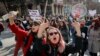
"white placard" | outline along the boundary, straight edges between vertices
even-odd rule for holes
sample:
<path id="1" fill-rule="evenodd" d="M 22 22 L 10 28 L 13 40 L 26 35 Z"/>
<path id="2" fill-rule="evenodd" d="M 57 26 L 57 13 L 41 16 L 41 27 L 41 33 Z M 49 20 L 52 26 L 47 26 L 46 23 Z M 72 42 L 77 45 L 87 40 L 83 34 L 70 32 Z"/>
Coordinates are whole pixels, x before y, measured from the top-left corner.
<path id="1" fill-rule="evenodd" d="M 40 14 L 38 10 L 27 10 L 29 11 L 29 15 L 32 20 L 35 21 L 33 20 L 37 21 L 35 20 L 40 20 L 41 18 Z"/>
<path id="2" fill-rule="evenodd" d="M 89 10 L 89 15 L 91 16 L 95 16 L 97 12 L 96 10 Z"/>
<path id="3" fill-rule="evenodd" d="M 29 15 L 33 17 L 37 17 L 40 16 L 39 11 L 37 10 L 29 10 Z"/>
<path id="4" fill-rule="evenodd" d="M 34 21 L 40 21 L 41 19 L 41 17 L 29 17 Z"/>

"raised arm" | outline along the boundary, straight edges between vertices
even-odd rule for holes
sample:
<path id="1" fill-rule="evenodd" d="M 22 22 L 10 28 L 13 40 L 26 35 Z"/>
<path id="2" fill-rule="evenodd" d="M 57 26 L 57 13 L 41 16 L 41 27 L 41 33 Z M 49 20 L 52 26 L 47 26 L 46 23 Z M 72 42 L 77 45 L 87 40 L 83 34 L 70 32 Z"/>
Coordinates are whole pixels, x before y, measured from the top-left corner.
<path id="1" fill-rule="evenodd" d="M 81 37 L 81 33 L 80 24 L 79 22 L 73 22 L 72 25 L 74 28 L 76 32 L 76 36 Z"/>
<path id="2" fill-rule="evenodd" d="M 39 28 L 38 34 L 38 38 L 44 37 L 43 36 L 43 32 L 47 29 L 45 28 L 49 27 L 49 22 L 48 21 L 46 22 L 42 22 Z"/>
<path id="3" fill-rule="evenodd" d="M 9 27 L 12 31 L 14 33 L 17 35 L 23 36 L 23 37 L 28 35 L 29 34 L 25 31 L 21 29 L 15 24 L 14 19 L 15 18 L 17 14 L 15 14 L 7 16 L 9 17 Z"/>

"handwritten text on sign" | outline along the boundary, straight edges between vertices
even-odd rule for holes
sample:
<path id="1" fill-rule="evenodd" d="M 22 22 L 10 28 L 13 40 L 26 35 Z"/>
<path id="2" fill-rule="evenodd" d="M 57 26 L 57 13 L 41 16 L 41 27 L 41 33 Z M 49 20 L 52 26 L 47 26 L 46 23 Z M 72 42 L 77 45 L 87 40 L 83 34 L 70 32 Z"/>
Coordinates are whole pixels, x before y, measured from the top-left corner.
<path id="1" fill-rule="evenodd" d="M 37 10 L 29 10 L 29 15 L 32 17 L 36 17 L 40 16 L 39 11 Z"/>

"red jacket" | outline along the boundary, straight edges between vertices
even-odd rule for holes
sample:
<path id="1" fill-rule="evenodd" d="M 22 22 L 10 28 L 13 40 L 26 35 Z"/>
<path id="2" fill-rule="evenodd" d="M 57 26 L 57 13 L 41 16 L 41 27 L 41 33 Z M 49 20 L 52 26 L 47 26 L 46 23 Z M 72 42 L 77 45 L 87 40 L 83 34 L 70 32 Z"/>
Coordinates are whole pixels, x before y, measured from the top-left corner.
<path id="1" fill-rule="evenodd" d="M 12 24 L 14 25 L 9 25 L 10 30 L 11 29 L 14 34 L 15 32 L 15 34 L 17 38 L 16 47 L 15 52 L 15 56 L 17 56 L 17 53 L 20 47 L 22 47 L 22 48 L 24 55 L 25 56 L 26 56 L 26 53 L 31 44 L 33 40 L 33 37 L 31 35 L 29 38 L 30 42 L 29 40 L 28 43 L 24 48 L 23 44 L 24 46 L 24 40 L 25 38 L 28 34 L 28 32 L 19 28 L 16 24 Z"/>
<path id="2" fill-rule="evenodd" d="M 1 21 L 0 24 L 0 34 L 3 30 L 4 32 L 4 27 Z"/>

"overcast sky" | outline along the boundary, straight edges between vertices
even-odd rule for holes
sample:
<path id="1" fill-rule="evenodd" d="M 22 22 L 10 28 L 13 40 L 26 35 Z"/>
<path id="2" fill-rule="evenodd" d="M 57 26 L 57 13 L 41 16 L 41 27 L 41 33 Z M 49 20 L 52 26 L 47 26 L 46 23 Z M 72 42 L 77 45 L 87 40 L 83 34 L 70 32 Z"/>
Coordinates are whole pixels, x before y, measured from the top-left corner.
<path id="1" fill-rule="evenodd" d="M 99 1 L 100 3 L 100 0 Z"/>

